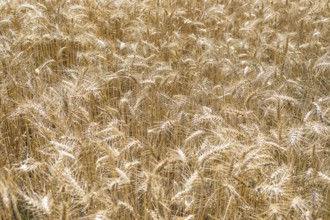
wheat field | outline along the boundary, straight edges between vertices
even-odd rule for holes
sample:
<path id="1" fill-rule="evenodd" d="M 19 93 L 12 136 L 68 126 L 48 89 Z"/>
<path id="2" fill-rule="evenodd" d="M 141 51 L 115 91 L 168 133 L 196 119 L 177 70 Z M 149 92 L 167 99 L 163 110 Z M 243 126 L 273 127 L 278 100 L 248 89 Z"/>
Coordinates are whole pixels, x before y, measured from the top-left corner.
<path id="1" fill-rule="evenodd" d="M 1 0 L 0 5 L 0 219 L 90 220 L 122 219 L 225 220 L 283 219 L 330 220 L 330 2 L 325 0 L 102 0 Z"/>

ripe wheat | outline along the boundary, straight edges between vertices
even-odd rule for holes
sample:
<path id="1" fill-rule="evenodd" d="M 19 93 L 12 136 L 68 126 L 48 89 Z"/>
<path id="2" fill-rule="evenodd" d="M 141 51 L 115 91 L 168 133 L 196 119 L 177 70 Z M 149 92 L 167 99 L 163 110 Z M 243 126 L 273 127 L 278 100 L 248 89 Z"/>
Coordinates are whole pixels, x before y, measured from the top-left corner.
<path id="1" fill-rule="evenodd" d="M 134 0 L 67 0 L 1 0 L 0 5 L 0 219 L 181 219 L 330 219 L 330 30 L 330 1 L 286 0 Z"/>

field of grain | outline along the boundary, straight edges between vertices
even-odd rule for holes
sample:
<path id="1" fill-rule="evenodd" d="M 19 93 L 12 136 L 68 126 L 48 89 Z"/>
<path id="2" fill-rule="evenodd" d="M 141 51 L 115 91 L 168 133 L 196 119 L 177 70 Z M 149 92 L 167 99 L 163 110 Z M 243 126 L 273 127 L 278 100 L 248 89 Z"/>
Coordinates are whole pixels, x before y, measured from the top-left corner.
<path id="1" fill-rule="evenodd" d="M 144 0 L 2 0 L 0 4 L 0 219 L 86 220 L 125 219 L 222 220 L 287 219 L 330 220 L 330 2 L 325 0 Z"/>

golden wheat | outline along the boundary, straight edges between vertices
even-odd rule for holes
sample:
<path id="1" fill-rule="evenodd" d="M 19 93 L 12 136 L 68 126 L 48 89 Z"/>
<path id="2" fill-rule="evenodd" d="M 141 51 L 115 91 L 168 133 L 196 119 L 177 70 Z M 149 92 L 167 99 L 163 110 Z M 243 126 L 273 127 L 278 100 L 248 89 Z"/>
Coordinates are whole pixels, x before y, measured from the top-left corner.
<path id="1" fill-rule="evenodd" d="M 112 1 L 72 0 L 29 0 L 2 0 L 0 4 L 0 219 L 11 219 L 213 219 L 330 219 L 330 77 L 330 6 L 327 0 L 311 1 L 229 0 L 179 1 L 151 0 L 116 0 Z"/>

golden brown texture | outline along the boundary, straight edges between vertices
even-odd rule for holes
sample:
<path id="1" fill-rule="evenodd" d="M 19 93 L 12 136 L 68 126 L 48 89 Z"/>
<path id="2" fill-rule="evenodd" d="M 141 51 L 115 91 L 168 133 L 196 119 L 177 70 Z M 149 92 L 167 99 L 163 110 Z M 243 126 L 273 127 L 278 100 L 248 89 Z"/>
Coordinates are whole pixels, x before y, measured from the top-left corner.
<path id="1" fill-rule="evenodd" d="M 0 3 L 0 218 L 8 219 L 252 219 L 330 219 L 330 3 L 326 0 L 310 1 L 286 0 L 202 0 L 113 0 L 47 0 L 41 1 L 5 0 Z"/>

